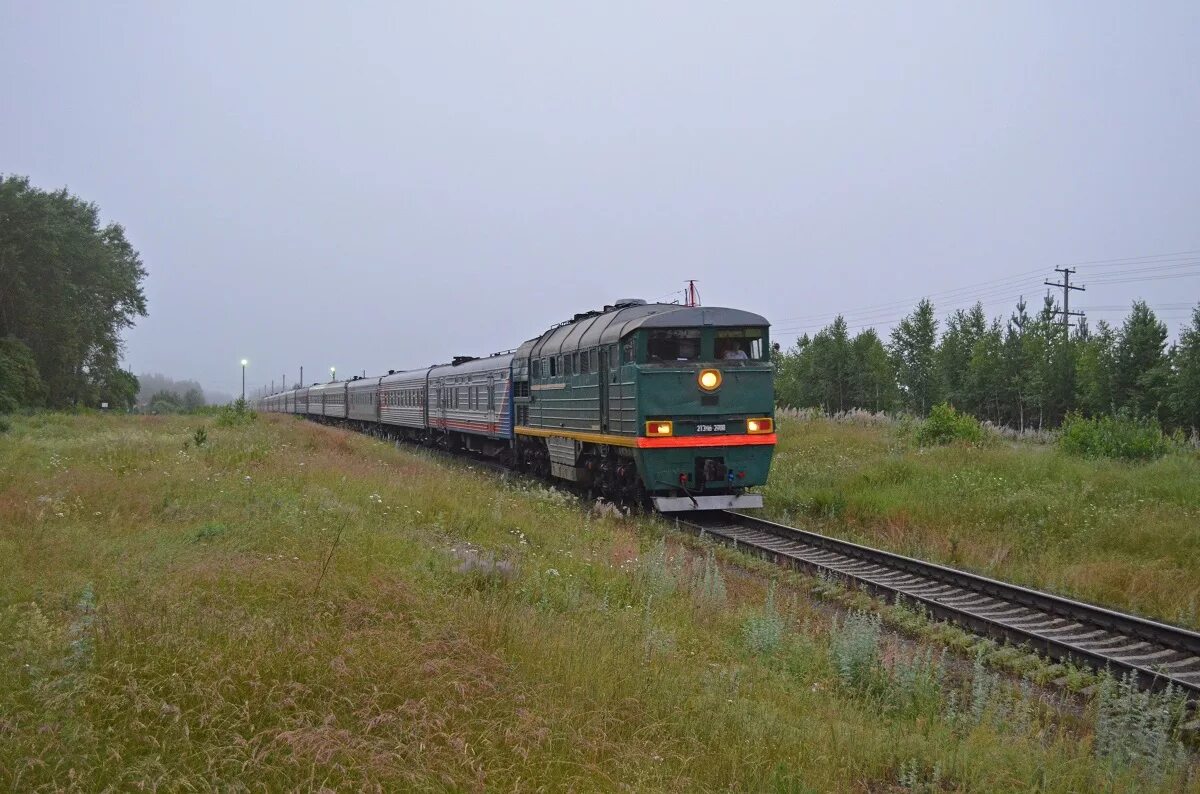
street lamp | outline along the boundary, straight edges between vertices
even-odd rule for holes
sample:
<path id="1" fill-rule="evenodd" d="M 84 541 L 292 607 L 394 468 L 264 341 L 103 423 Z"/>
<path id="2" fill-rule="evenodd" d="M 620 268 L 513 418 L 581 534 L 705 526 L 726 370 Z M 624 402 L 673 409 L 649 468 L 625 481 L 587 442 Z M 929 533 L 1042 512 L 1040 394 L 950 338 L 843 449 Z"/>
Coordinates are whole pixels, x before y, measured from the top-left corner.
<path id="1" fill-rule="evenodd" d="M 242 401 L 245 402 L 245 370 L 248 363 L 246 359 L 241 359 L 242 375 Z"/>
<path id="2" fill-rule="evenodd" d="M 336 367 L 331 366 L 330 368 L 331 372 L 331 379 L 332 381 L 336 381 Z"/>

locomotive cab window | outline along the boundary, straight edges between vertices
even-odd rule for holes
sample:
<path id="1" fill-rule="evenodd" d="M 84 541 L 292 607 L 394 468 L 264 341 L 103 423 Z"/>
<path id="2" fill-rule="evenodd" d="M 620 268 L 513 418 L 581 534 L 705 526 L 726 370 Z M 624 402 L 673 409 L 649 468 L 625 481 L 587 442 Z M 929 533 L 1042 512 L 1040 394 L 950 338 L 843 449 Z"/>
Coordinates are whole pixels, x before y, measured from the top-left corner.
<path id="1" fill-rule="evenodd" d="M 701 346 L 701 331 L 697 329 L 666 329 L 649 331 L 647 337 L 647 360 L 651 362 L 692 361 L 700 358 Z"/>
<path id="2" fill-rule="evenodd" d="M 760 328 L 746 328 L 744 329 L 717 329 L 714 341 L 714 357 L 719 360 L 746 360 L 761 361 L 766 359 L 765 331 Z"/>

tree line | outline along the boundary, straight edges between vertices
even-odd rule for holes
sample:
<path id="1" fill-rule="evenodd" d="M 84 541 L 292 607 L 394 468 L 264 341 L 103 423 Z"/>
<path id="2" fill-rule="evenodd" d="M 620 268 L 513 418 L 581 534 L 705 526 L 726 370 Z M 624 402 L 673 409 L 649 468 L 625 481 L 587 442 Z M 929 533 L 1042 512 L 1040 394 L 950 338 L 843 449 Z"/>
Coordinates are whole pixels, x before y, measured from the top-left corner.
<path id="1" fill-rule="evenodd" d="M 886 341 L 871 327 L 852 336 L 842 315 L 812 337 L 803 334 L 790 349 L 776 351 L 778 402 L 795 407 L 816 407 L 830 413 L 856 409 L 926 415 L 933 406 L 944 402 L 979 419 L 1021 430 L 1055 427 L 1071 412 L 1092 416 L 1128 414 L 1187 431 L 1200 428 L 1200 304 L 1176 343 L 1168 346 L 1168 330 L 1144 301 L 1136 301 L 1118 328 L 1101 321 L 1092 329 L 1083 318 L 1071 329 L 1064 327 L 1055 301 L 1048 296 L 1040 309 L 1032 314 L 1022 299 L 1007 320 L 987 317 L 981 304 L 958 310 L 939 323 L 932 302 L 926 299 L 897 324 Z"/>
<path id="2" fill-rule="evenodd" d="M 98 207 L 63 190 L 45 191 L 32 186 L 27 177 L 0 174 L 0 412 L 43 405 L 58 408 L 109 404 L 114 407 L 132 407 L 139 389 L 137 377 L 120 366 L 122 347 L 121 332 L 146 312 L 146 300 L 141 285 L 146 273 L 137 251 L 130 245 L 120 224 L 102 224 Z"/>

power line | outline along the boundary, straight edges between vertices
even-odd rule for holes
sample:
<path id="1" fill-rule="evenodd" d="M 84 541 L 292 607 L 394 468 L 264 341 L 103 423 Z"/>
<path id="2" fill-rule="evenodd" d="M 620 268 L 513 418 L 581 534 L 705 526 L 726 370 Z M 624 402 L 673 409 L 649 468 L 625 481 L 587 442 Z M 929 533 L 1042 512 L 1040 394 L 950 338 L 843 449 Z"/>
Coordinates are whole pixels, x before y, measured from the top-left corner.
<path id="1" fill-rule="evenodd" d="M 1076 272 L 1075 268 L 1065 267 L 1057 267 L 1054 271 L 1062 274 L 1063 280 L 1061 284 L 1048 281 L 1043 282 L 1048 286 L 1059 287 L 1063 289 L 1063 301 L 1061 310 L 1055 309 L 1054 315 L 1061 314 L 1064 338 L 1069 338 L 1069 329 L 1073 325 L 1070 321 L 1071 316 L 1083 317 L 1083 312 L 1070 312 L 1069 307 L 1070 291 L 1083 291 L 1087 288 L 1070 284 L 1070 276 Z"/>
<path id="2" fill-rule="evenodd" d="M 896 309 L 911 306 L 918 300 L 952 301 L 969 295 L 979 300 L 1021 287 L 1033 286 L 1039 279 L 1030 275 L 1045 272 L 1039 269 L 961 287 L 933 292 L 920 296 L 857 308 L 842 312 L 824 313 L 784 318 L 780 323 L 798 323 L 786 330 L 797 330 L 826 324 L 839 316 L 849 320 L 865 320 L 879 317 L 881 322 L 886 315 L 892 315 Z M 1161 280 L 1162 276 L 1175 278 L 1193 275 L 1192 269 L 1200 265 L 1200 259 L 1178 258 L 1200 254 L 1200 250 L 1084 262 L 1078 264 L 1093 264 L 1098 267 L 1119 268 L 1087 283 L 1096 285 L 1126 283 L 1142 280 Z M 1159 271 L 1187 270 L 1185 272 L 1173 275 Z M 1143 274 L 1148 275 L 1125 278 L 1127 274 Z M 1179 261 L 1171 261 L 1172 256 Z"/>

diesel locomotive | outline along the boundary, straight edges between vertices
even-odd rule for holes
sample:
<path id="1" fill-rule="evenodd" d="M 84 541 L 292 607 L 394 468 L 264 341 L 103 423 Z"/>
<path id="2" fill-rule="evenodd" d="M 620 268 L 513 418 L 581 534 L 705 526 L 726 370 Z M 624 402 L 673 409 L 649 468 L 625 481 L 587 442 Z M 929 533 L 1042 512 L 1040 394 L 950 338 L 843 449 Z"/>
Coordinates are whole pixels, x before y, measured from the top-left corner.
<path id="1" fill-rule="evenodd" d="M 470 450 L 540 476 L 570 481 L 599 495 L 625 502 L 650 502 L 661 512 L 762 507 L 762 497 L 746 490 L 766 482 L 775 444 L 774 393 L 768 322 L 759 315 L 737 309 L 660 304 L 628 298 L 599 310 L 580 313 L 511 351 L 482 358 L 461 357 L 448 364 L 290 389 L 257 400 L 258 410 L 300 414 L 453 450 Z"/>

